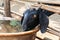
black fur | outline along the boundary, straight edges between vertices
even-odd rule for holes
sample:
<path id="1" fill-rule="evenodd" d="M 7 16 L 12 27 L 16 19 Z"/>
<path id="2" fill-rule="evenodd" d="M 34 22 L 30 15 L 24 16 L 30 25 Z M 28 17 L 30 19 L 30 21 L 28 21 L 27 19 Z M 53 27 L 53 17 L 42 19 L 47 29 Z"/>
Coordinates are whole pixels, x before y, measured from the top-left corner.
<path id="1" fill-rule="evenodd" d="M 25 11 L 21 21 L 22 26 L 24 30 L 24 31 L 28 31 L 33 29 L 39 24 L 41 25 L 39 26 L 42 33 L 45 33 L 49 24 L 49 20 L 47 16 L 51 16 L 50 15 L 46 15 L 50 13 L 46 13 L 45 11 L 42 11 L 44 10 L 39 8 L 38 10 L 37 10 L 33 8 L 34 9 L 28 9 Z M 33 16 L 36 15 L 36 17 Z M 48 12 L 48 11 L 47 10 L 47 12 Z M 45 13 L 44 14 L 44 12 L 45 12 Z"/>
<path id="2" fill-rule="evenodd" d="M 40 8 L 38 9 L 42 11 L 40 12 L 42 12 L 49 17 L 50 16 L 54 14 L 54 12 L 48 11 Z"/>
<path id="3" fill-rule="evenodd" d="M 25 12 L 21 21 L 23 29 L 25 30 L 23 31 L 28 31 L 34 28 L 38 25 L 38 21 L 36 20 L 39 20 L 38 17 L 37 11 L 34 9 L 29 9 L 26 11 Z M 35 17 L 34 19 L 34 15 L 37 15 L 36 19 Z M 27 18 L 25 18 L 25 15 L 27 15 Z M 25 21 L 25 22 L 24 23 L 24 21 Z"/>
<path id="4" fill-rule="evenodd" d="M 42 10 L 42 9 L 39 8 L 37 11 L 39 14 L 39 19 L 40 29 L 42 33 L 45 33 L 49 24 L 49 20 L 47 16 Z"/>

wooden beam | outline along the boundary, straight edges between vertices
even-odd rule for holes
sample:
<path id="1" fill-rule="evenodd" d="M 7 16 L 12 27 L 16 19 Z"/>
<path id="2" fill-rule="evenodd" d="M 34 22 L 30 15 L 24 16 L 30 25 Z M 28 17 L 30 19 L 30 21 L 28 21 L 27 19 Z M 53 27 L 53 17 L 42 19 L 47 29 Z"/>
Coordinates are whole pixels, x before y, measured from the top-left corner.
<path id="1" fill-rule="evenodd" d="M 60 13 L 60 7 L 56 6 L 52 6 L 43 4 L 35 4 L 31 6 L 35 7 L 39 7 L 46 10 L 58 13 L 59 15 Z"/>
<path id="2" fill-rule="evenodd" d="M 52 4 L 56 4 L 60 5 L 60 0 L 26 0 L 29 2 L 34 2 L 38 3 L 36 2 L 47 3 Z M 23 1 L 24 1 L 25 0 L 23 0 Z"/>
<path id="3" fill-rule="evenodd" d="M 47 32 L 60 37 L 60 32 L 57 32 L 53 30 L 49 29 L 48 28 Z"/>
<path id="4" fill-rule="evenodd" d="M 21 3 L 25 3 L 23 4 L 27 3 L 28 3 L 28 2 L 16 0 L 11 0 L 12 2 Z"/>
<path id="5" fill-rule="evenodd" d="M 40 0 L 39 2 L 44 3 L 55 4 L 56 4 L 60 5 L 60 1 L 56 0 L 46 0 L 48 1 L 44 0 Z"/>
<path id="6" fill-rule="evenodd" d="M 11 17 L 10 10 L 10 0 L 4 0 L 4 6 L 5 16 L 10 17 Z"/>
<path id="7" fill-rule="evenodd" d="M 45 4 L 34 4 L 34 5 L 32 5 L 32 7 L 40 7 L 41 6 L 41 8 L 49 11 L 56 12 L 57 13 L 60 14 L 60 7 L 57 6 L 50 6 Z M 16 0 L 12 0 L 13 2 L 16 2 L 16 3 L 24 3 L 25 4 L 25 3 L 31 3 L 31 2 L 25 2 L 25 1 L 16 1 Z M 41 5 L 42 5 L 42 6 Z"/>

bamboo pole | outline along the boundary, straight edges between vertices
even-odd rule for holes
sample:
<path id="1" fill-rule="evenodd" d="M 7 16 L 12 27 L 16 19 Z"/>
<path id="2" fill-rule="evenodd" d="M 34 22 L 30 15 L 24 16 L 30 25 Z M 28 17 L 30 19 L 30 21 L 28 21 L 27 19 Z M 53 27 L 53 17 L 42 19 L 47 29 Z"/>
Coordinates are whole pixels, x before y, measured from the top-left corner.
<path id="1" fill-rule="evenodd" d="M 10 17 L 11 17 L 10 10 L 10 0 L 4 0 L 4 6 L 5 16 Z"/>

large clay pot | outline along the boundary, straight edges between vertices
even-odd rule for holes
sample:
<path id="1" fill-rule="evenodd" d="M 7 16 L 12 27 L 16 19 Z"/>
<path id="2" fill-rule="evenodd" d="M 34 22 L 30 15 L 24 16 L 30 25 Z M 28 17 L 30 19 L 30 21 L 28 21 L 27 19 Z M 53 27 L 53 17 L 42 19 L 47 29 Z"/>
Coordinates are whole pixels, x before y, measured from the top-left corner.
<path id="1" fill-rule="evenodd" d="M 38 28 L 37 26 L 36 28 L 30 31 L 23 32 L 13 33 L 0 33 L 0 40 L 35 40 L 35 36 L 39 29 Z"/>

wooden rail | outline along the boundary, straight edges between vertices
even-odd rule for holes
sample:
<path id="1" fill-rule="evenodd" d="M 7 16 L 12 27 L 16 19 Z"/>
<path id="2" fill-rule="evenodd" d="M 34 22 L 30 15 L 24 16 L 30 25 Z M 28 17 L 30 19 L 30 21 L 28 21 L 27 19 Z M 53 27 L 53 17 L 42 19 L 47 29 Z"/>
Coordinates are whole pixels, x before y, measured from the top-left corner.
<path id="1" fill-rule="evenodd" d="M 59 15 L 60 13 L 60 7 L 56 6 L 51 6 L 43 4 L 36 4 L 31 6 L 35 7 L 39 7 L 46 10 L 58 13 Z"/>
<path id="2" fill-rule="evenodd" d="M 15 0 L 10 0 L 13 2 L 20 3 L 25 3 L 23 4 L 28 3 L 30 2 L 21 1 Z"/>
<path id="3" fill-rule="evenodd" d="M 49 11 L 55 12 L 59 14 L 60 14 L 60 7 L 56 6 L 52 6 L 44 4 L 35 4 L 31 6 L 34 7 L 40 7 L 41 5 L 41 8 Z M 28 3 L 33 4 L 30 2 L 20 1 L 12 0 L 13 2 L 20 3 L 25 3 L 23 4 Z"/>
<path id="4" fill-rule="evenodd" d="M 39 2 L 44 3 L 55 4 L 59 4 L 60 6 L 60 0 L 26 0 L 29 2 Z M 23 1 L 24 1 L 25 0 L 23 0 Z"/>
<path id="5" fill-rule="evenodd" d="M 49 33 L 60 37 L 60 32 L 57 32 L 53 30 L 49 29 L 46 31 Z"/>
<path id="6" fill-rule="evenodd" d="M 34 4 L 34 5 L 31 5 L 35 7 L 40 7 L 41 6 L 41 8 L 49 11 L 56 12 L 56 13 L 60 14 L 60 7 L 57 6 L 49 6 L 49 5 L 45 5 L 45 4 Z M 24 4 L 29 2 L 25 2 L 25 1 L 16 1 L 16 0 L 12 0 L 13 2 L 16 2 L 16 3 L 24 3 Z M 41 5 L 42 5 L 42 6 Z M 0 9 L 1 9 L 1 8 Z M 3 9 L 3 8 L 2 8 Z M 6 9 L 5 10 L 6 10 Z M 0 10 L 1 11 L 1 10 Z M 3 11 L 2 11 L 3 12 Z"/>

